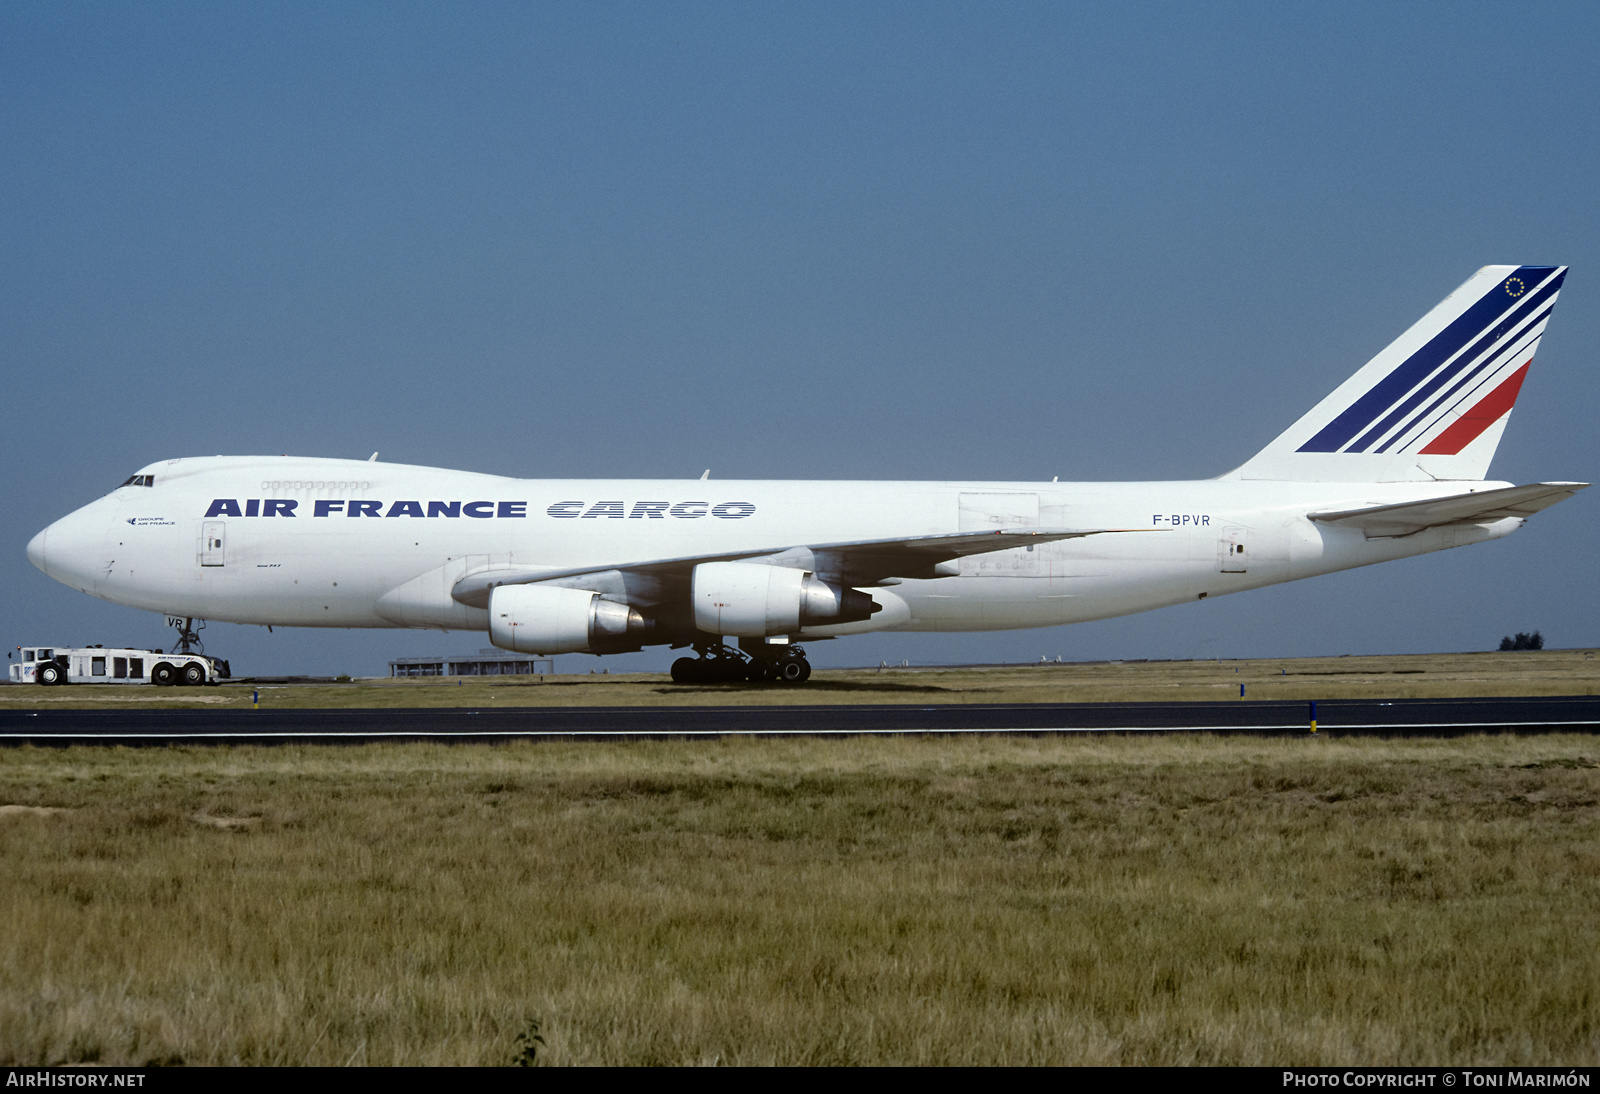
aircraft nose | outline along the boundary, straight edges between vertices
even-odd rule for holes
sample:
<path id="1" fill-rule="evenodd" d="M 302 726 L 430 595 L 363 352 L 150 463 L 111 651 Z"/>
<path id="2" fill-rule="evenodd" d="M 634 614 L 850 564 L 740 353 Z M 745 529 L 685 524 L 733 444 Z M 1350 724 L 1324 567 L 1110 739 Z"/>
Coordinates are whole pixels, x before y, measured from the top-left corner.
<path id="1" fill-rule="evenodd" d="M 27 549 L 29 560 L 42 571 L 54 579 L 87 592 L 93 592 L 98 582 L 104 580 L 110 556 L 106 553 L 106 543 L 109 532 L 104 508 L 91 504 L 58 520 L 36 535 L 30 542 Z"/>
<path id="2" fill-rule="evenodd" d="M 27 546 L 27 556 L 31 564 L 42 571 L 48 573 L 46 558 L 46 545 L 49 529 L 46 528 L 35 535 L 29 542 Z"/>

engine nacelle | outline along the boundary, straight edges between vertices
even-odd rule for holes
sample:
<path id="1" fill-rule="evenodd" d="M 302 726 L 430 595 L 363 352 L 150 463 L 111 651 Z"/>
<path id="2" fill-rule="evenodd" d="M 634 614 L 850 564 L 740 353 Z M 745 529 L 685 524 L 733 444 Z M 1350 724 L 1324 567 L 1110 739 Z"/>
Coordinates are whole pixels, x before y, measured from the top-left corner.
<path id="1" fill-rule="evenodd" d="M 741 562 L 716 562 L 697 565 L 693 572 L 692 595 L 696 628 L 712 634 L 757 637 L 796 633 L 802 626 L 845 623 L 866 620 L 882 608 L 865 592 L 833 585 L 803 570 Z"/>
<path id="2" fill-rule="evenodd" d="M 650 629 L 650 623 L 638 610 L 627 605 L 602 599 L 594 591 L 541 585 L 505 585 L 492 589 L 489 604 L 490 639 L 494 646 L 512 651 L 547 655 L 570 652 L 607 652 L 638 647 L 638 636 Z"/>

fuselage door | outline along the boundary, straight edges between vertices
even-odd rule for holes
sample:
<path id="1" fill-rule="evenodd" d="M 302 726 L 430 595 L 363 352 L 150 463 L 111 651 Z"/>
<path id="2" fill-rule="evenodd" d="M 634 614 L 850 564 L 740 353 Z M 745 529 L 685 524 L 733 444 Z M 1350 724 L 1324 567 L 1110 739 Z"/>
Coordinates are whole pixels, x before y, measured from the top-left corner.
<path id="1" fill-rule="evenodd" d="M 1223 530 L 1222 537 L 1219 542 L 1219 571 L 1225 573 L 1247 573 L 1246 536 L 1245 529 L 1237 527 L 1228 527 Z"/>
<path id="2" fill-rule="evenodd" d="M 225 521 L 207 521 L 202 525 L 201 565 L 207 567 L 220 567 L 224 565 L 225 531 Z"/>

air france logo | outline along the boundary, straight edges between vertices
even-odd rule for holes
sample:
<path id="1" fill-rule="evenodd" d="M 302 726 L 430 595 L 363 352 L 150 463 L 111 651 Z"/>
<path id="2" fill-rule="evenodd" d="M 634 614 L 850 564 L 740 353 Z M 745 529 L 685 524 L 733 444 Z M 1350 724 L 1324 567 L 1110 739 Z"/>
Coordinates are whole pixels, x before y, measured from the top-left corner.
<path id="1" fill-rule="evenodd" d="M 379 500 L 318 499 L 312 502 L 311 517 L 458 518 L 527 518 L 528 501 L 436 501 L 400 500 L 387 503 Z M 600 519 L 696 519 L 708 516 L 720 519 L 741 519 L 751 516 L 757 507 L 746 501 L 711 502 L 617 501 L 560 501 L 549 506 L 545 513 L 552 518 Z M 238 499 L 214 499 L 204 517 L 297 517 L 300 503 L 297 499 L 246 499 L 242 506 Z"/>
<path id="2" fill-rule="evenodd" d="M 369 517 L 459 518 L 463 516 L 478 519 L 527 517 L 527 501 L 431 501 L 401 500 L 386 504 L 379 500 L 318 499 L 312 502 L 312 517 L 322 518 L 339 515 L 352 518 Z M 295 499 L 270 499 L 247 499 L 242 508 L 236 499 L 214 499 L 206 513 L 205 517 L 296 517 L 299 501 Z"/>

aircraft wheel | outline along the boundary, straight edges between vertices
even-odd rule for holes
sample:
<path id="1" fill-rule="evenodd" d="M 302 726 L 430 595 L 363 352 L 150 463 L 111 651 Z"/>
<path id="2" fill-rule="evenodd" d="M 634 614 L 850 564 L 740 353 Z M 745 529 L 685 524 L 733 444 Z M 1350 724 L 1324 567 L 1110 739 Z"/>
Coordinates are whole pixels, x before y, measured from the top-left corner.
<path id="1" fill-rule="evenodd" d="M 696 658 L 683 657 L 674 661 L 671 667 L 670 674 L 674 683 L 683 684 L 697 682 L 699 674 L 697 669 L 700 663 Z"/>
<path id="2" fill-rule="evenodd" d="M 159 662 L 150 670 L 150 680 L 153 685 L 161 687 L 171 686 L 177 683 L 177 670 L 168 662 Z"/>
<path id="3" fill-rule="evenodd" d="M 777 677 L 782 683 L 791 684 L 803 683 L 809 678 L 811 671 L 808 661 L 802 658 L 787 658 L 777 664 Z"/>
<path id="4" fill-rule="evenodd" d="M 202 686 L 206 681 L 207 673 L 205 667 L 195 662 L 190 662 L 181 670 L 180 683 L 189 686 Z"/>
<path id="5" fill-rule="evenodd" d="M 51 662 L 39 666 L 36 671 L 36 682 L 43 686 L 56 686 L 65 683 L 65 673 L 58 664 Z"/>
<path id="6" fill-rule="evenodd" d="M 751 683 L 763 683 L 772 679 L 774 675 L 774 668 L 771 662 L 761 659 L 753 659 L 747 667 L 746 678 Z"/>

